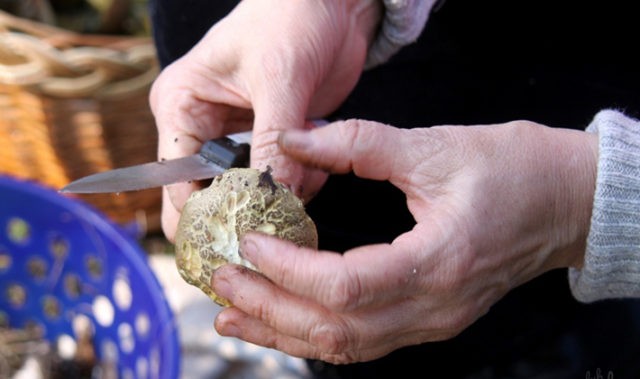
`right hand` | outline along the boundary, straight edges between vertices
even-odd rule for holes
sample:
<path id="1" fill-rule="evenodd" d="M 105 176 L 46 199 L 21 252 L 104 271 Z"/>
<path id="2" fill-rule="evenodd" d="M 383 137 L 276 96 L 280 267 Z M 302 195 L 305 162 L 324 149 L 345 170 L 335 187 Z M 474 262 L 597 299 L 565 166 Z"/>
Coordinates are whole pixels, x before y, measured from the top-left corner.
<path id="1" fill-rule="evenodd" d="M 159 159 L 171 159 L 196 153 L 204 141 L 227 134 L 253 128 L 251 166 L 262 170 L 270 164 L 276 179 L 287 185 L 300 197 L 308 201 L 326 180 L 326 172 L 306 168 L 283 154 L 276 143 L 281 130 L 311 128 L 308 119 L 322 117 L 336 109 L 354 87 L 362 71 L 368 47 L 374 36 L 381 16 L 381 6 L 377 0 L 284 1 L 276 0 L 244 0 L 226 17 L 216 24 L 190 52 L 164 70 L 153 85 L 150 101 L 159 132 Z M 180 212 L 190 193 L 198 188 L 195 183 L 166 186 L 164 190 L 162 220 L 164 232 L 169 240 L 173 240 Z"/>

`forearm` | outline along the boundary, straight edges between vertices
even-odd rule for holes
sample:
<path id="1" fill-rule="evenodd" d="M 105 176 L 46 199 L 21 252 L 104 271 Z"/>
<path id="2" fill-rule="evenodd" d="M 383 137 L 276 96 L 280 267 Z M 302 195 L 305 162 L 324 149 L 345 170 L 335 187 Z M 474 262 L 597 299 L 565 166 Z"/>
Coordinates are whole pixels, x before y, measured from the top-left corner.
<path id="1" fill-rule="evenodd" d="M 626 117 L 620 113 L 612 111 L 603 111 L 596 116 L 586 131 L 599 134 L 599 156 L 597 180 L 591 222 L 583 268 L 579 270 L 570 268 L 569 276 L 572 293 L 580 301 L 589 302 L 607 298 L 640 297 L 640 122 Z"/>

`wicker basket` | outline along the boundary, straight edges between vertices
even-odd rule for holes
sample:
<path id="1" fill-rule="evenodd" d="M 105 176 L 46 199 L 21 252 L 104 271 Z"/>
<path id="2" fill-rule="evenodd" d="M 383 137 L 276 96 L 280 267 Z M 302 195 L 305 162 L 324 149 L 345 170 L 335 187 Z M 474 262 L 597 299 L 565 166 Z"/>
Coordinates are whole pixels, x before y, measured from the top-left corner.
<path id="1" fill-rule="evenodd" d="M 148 104 L 149 87 L 159 71 L 154 48 L 150 39 L 125 36 L 105 36 L 78 34 L 0 12 L 0 172 L 23 178 L 35 180 L 54 188 L 60 188 L 78 178 L 101 171 L 156 160 L 157 136 L 154 120 Z M 118 223 L 137 222 L 143 231 L 158 231 L 161 196 L 160 188 L 119 194 L 82 195 L 81 199 L 101 210 Z"/>

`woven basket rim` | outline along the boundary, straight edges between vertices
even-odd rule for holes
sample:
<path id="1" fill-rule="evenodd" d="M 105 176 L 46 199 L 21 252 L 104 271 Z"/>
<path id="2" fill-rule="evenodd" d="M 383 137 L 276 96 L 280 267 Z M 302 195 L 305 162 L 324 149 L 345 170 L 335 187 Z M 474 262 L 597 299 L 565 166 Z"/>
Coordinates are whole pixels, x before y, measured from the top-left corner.
<path id="1" fill-rule="evenodd" d="M 159 71 L 155 48 L 150 37 L 114 36 L 91 34 L 82 34 L 14 16 L 0 10 L 0 84 L 24 87 L 31 91 L 57 97 L 110 96 L 122 96 L 130 92 L 145 90 L 153 82 Z"/>

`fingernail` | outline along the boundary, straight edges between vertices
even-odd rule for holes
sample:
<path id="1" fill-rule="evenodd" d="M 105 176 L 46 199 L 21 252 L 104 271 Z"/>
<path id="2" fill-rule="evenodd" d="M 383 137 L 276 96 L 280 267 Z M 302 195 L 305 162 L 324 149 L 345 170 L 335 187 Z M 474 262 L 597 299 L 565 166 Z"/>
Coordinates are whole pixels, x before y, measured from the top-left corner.
<path id="1" fill-rule="evenodd" d="M 219 313 L 215 323 L 216 329 L 220 335 L 231 337 L 240 337 L 242 333 L 240 329 L 234 322 L 230 321 L 228 315 L 223 312 Z"/>
<path id="2" fill-rule="evenodd" d="M 286 150 L 303 150 L 308 148 L 311 144 L 311 140 L 308 131 L 296 130 L 288 130 L 280 133 L 278 139 L 278 143 L 280 147 Z"/>
<path id="3" fill-rule="evenodd" d="M 229 337 L 240 337 L 242 334 L 240 328 L 232 322 L 228 322 L 223 324 L 221 328 L 222 330 L 220 331 L 222 335 Z"/>

